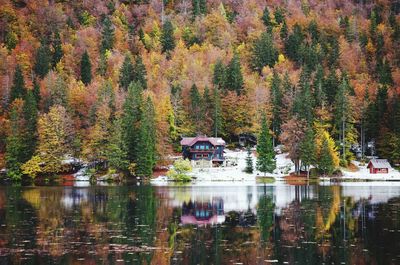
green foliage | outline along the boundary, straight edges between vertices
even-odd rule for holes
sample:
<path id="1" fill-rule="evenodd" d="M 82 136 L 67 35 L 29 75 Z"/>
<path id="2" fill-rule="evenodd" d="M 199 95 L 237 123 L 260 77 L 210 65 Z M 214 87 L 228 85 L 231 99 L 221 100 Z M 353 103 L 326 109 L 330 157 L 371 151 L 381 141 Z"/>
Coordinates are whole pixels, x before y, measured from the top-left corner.
<path id="1" fill-rule="evenodd" d="M 40 46 L 36 52 L 35 62 L 34 69 L 35 74 L 41 78 L 42 79 L 46 76 L 50 69 L 51 61 L 52 60 L 51 56 L 51 52 L 47 43 L 48 42 L 42 41 L 41 45 Z"/>
<path id="2" fill-rule="evenodd" d="M 62 58 L 63 57 L 62 42 L 61 40 L 59 31 L 56 31 L 54 34 L 54 39 L 52 43 L 53 52 L 52 57 L 52 65 L 54 68 L 57 64 Z"/>
<path id="3" fill-rule="evenodd" d="M 137 82 L 141 85 L 143 89 L 147 89 L 147 81 L 146 77 L 147 73 L 145 66 L 143 63 L 142 58 L 139 54 L 135 59 L 135 66 L 134 64 L 132 75 L 133 73 L 133 80 L 131 81 Z"/>
<path id="4" fill-rule="evenodd" d="M 108 16 L 104 18 L 102 25 L 103 26 L 102 31 L 102 36 L 100 48 L 101 53 L 103 54 L 108 50 L 112 50 L 113 46 L 114 46 L 115 38 L 114 26 L 111 21 L 109 17 Z"/>
<path id="5" fill-rule="evenodd" d="M 291 59 L 296 62 L 300 62 L 301 58 L 301 54 L 299 49 L 304 39 L 304 35 L 301 26 L 297 24 L 296 23 L 293 27 L 293 33 L 289 34 L 285 42 L 285 51 L 287 56 Z"/>
<path id="6" fill-rule="evenodd" d="M 193 18 L 194 18 L 200 15 L 205 15 L 207 12 L 207 7 L 206 5 L 207 1 L 205 0 L 192 0 L 192 12 Z"/>
<path id="7" fill-rule="evenodd" d="M 260 172 L 267 173 L 272 173 L 276 168 L 276 163 L 275 154 L 271 138 L 268 127 L 266 118 L 265 113 L 263 113 L 261 123 L 261 130 L 258 138 L 257 145 L 257 151 L 258 155 L 257 162 L 257 168 Z"/>
<path id="8" fill-rule="evenodd" d="M 122 123 L 123 131 L 123 141 L 126 145 L 127 150 L 128 160 L 132 162 L 137 162 L 138 156 L 137 158 L 138 151 L 139 153 L 138 145 L 140 138 L 139 134 L 140 122 L 142 115 L 142 92 L 143 90 L 139 83 L 131 83 L 128 88 L 128 92 L 123 105 Z"/>
<path id="9" fill-rule="evenodd" d="M 212 99 L 213 106 L 212 110 L 213 116 L 213 132 L 215 137 L 218 137 L 218 134 L 221 133 L 222 129 L 222 112 L 220 94 L 218 88 L 214 88 L 213 91 L 213 101 Z"/>
<path id="10" fill-rule="evenodd" d="M 91 68 L 92 68 L 88 52 L 86 50 L 81 57 L 80 67 L 81 81 L 86 85 L 87 85 L 91 82 L 92 78 L 92 72 Z"/>
<path id="11" fill-rule="evenodd" d="M 266 6 L 263 11 L 262 19 L 261 17 L 263 23 L 268 30 L 272 25 L 271 19 L 270 17 L 270 13 L 268 7 Z"/>
<path id="12" fill-rule="evenodd" d="M 272 80 L 270 93 L 271 93 L 270 97 L 272 102 L 272 128 L 274 135 L 275 139 L 276 137 L 277 139 L 280 134 L 282 121 L 281 116 L 283 104 L 282 101 L 283 95 L 281 89 L 281 80 L 279 76 L 276 71 L 274 71 Z"/>
<path id="13" fill-rule="evenodd" d="M 151 176 L 154 167 L 156 163 L 156 138 L 155 117 L 154 106 L 150 97 L 148 97 L 144 105 L 142 114 L 140 127 L 139 134 L 138 153 L 137 162 L 137 167 L 136 172 L 137 176 L 146 177 Z"/>
<path id="14" fill-rule="evenodd" d="M 116 119 L 113 123 L 110 131 L 106 153 L 106 158 L 111 168 L 124 171 L 128 170 L 129 162 L 127 158 L 127 154 L 125 145 L 123 141 L 122 124 L 122 120 Z"/>
<path id="15" fill-rule="evenodd" d="M 252 174 L 254 169 L 253 162 L 252 154 L 250 146 L 248 146 L 247 149 L 246 166 L 244 171 L 249 174 Z"/>
<path id="16" fill-rule="evenodd" d="M 9 102 L 11 103 L 12 102 L 17 98 L 23 98 L 26 93 L 25 84 L 23 74 L 20 65 L 17 65 L 15 69 L 14 77 L 13 82 L 13 86 L 11 87 L 10 94 L 10 98 Z"/>
<path id="17" fill-rule="evenodd" d="M 188 173 L 192 171 L 192 167 L 190 161 L 187 159 L 179 159 L 175 161 L 174 160 L 173 168 L 171 169 L 167 172 L 167 176 L 173 180 L 179 182 L 188 182 L 192 180 L 191 176 L 190 176 L 186 173 Z"/>
<path id="18" fill-rule="evenodd" d="M 337 152 L 334 148 L 334 143 L 332 139 L 330 137 L 328 133 L 324 133 L 322 139 L 322 143 L 321 148 L 317 162 L 318 170 L 325 175 L 331 175 L 334 171 L 336 167 L 335 164 L 333 154 Z"/>
<path id="19" fill-rule="evenodd" d="M 228 90 L 236 91 L 237 95 L 238 95 L 242 94 L 243 90 L 243 86 L 244 84 L 239 55 L 235 53 L 227 68 L 227 79 L 226 86 Z"/>
<path id="20" fill-rule="evenodd" d="M 256 40 L 253 46 L 252 51 L 252 56 L 251 63 L 252 69 L 261 73 L 264 66 L 268 66 L 272 68 L 278 60 L 278 52 L 274 45 L 274 43 L 272 38 L 272 34 L 267 32 L 263 32 L 260 37 L 260 38 Z"/>
<path id="21" fill-rule="evenodd" d="M 174 29 L 173 25 L 172 25 L 171 21 L 167 20 L 166 20 L 162 28 L 162 32 L 160 41 L 162 46 L 162 52 L 169 52 L 173 50 L 174 50 L 175 46 Z"/>
<path id="22" fill-rule="evenodd" d="M 26 150 L 24 151 L 25 155 L 25 161 L 29 160 L 35 152 L 37 139 L 37 127 L 38 109 L 37 102 L 32 90 L 28 90 L 24 101 L 23 112 L 25 123 L 26 134 L 25 138 L 26 146 Z"/>
<path id="23" fill-rule="evenodd" d="M 199 132 L 203 129 L 203 126 L 202 121 L 204 117 L 203 114 L 203 100 L 196 85 L 194 84 L 193 84 L 190 90 L 190 111 L 192 123 L 193 123 L 198 133 Z"/>
<path id="24" fill-rule="evenodd" d="M 25 162 L 25 148 L 26 148 L 24 136 L 23 119 L 16 106 L 11 108 L 10 117 L 10 131 L 7 137 L 6 142 L 6 153 L 5 158 L 6 162 L 7 174 L 12 180 L 20 180 L 22 175 L 21 169 L 21 165 Z"/>
<path id="25" fill-rule="evenodd" d="M 221 60 L 219 59 L 218 59 L 214 66 L 213 77 L 213 83 L 215 87 L 221 90 L 226 88 L 227 76 L 226 77 L 227 73 L 226 72 L 227 70 L 225 66 Z"/>
<path id="26" fill-rule="evenodd" d="M 133 66 L 130 54 L 126 54 L 125 57 L 124 61 L 120 70 L 119 81 L 119 82 L 120 87 L 127 91 L 128 87 L 133 80 L 133 74 L 132 76 L 133 70 Z"/>
<path id="27" fill-rule="evenodd" d="M 309 174 L 310 166 L 316 164 L 316 152 L 315 139 L 315 135 L 313 130 L 312 127 L 309 127 L 306 132 L 304 137 L 300 144 L 300 159 L 303 166 L 305 167 L 307 171 L 307 175 L 309 176 Z"/>

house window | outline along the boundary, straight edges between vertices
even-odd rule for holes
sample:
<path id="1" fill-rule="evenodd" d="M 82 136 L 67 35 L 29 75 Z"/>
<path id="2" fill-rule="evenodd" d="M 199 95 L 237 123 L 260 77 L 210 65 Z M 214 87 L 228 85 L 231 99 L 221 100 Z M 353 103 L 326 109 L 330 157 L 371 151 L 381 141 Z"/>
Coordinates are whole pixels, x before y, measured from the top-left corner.
<path id="1" fill-rule="evenodd" d="M 196 144 L 195 149 L 199 149 L 199 146 L 197 145 Z"/>
<path id="2" fill-rule="evenodd" d="M 201 150 L 204 150 L 205 148 L 204 144 L 203 146 L 202 144 L 200 147 Z"/>
<path id="3" fill-rule="evenodd" d="M 206 147 L 207 151 L 209 148 L 208 144 Z"/>

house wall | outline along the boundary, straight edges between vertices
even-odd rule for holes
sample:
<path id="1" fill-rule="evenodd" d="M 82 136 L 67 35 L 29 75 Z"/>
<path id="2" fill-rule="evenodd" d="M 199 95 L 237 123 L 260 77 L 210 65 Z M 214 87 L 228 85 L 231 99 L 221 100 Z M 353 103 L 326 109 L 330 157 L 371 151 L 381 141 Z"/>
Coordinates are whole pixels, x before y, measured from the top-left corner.
<path id="1" fill-rule="evenodd" d="M 370 173 L 373 174 L 377 174 L 388 173 L 388 169 L 386 168 L 378 168 L 370 167 Z"/>

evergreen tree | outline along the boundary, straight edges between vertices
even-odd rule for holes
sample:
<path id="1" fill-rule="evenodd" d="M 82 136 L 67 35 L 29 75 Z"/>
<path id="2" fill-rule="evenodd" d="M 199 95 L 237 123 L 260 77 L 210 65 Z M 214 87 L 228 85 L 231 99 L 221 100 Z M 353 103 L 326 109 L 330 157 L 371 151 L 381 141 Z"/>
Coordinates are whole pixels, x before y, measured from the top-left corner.
<path id="1" fill-rule="evenodd" d="M 120 87 L 127 91 L 128 87 L 133 80 L 133 66 L 130 55 L 128 54 L 124 56 L 126 57 L 125 58 L 120 70 L 119 81 L 119 83 Z"/>
<path id="2" fill-rule="evenodd" d="M 275 22 L 278 24 L 282 24 L 280 23 L 284 22 L 285 18 L 284 11 L 281 7 L 277 7 L 274 12 L 274 14 Z"/>
<path id="3" fill-rule="evenodd" d="M 11 108 L 10 115 L 10 130 L 8 135 L 6 139 L 6 147 L 5 160 L 6 164 L 7 174 L 12 180 L 20 180 L 22 175 L 21 169 L 21 165 L 25 162 L 25 150 L 26 148 L 24 139 L 23 118 L 21 114 L 16 105 Z"/>
<path id="4" fill-rule="evenodd" d="M 124 171 L 128 169 L 129 163 L 127 156 L 127 152 L 123 140 L 122 123 L 122 119 L 115 119 L 112 125 L 108 141 L 107 149 L 106 153 L 106 157 L 110 167 L 111 168 Z"/>
<path id="5" fill-rule="evenodd" d="M 253 165 L 253 161 L 252 154 L 250 146 L 247 146 L 247 153 L 246 162 L 246 166 L 244 171 L 249 174 L 252 174 L 254 169 Z"/>
<path id="6" fill-rule="evenodd" d="M 162 31 L 161 37 L 160 41 L 162 46 L 162 52 L 169 52 L 173 50 L 174 50 L 175 46 L 174 32 L 174 28 L 172 24 L 169 20 L 166 20 L 163 26 Z"/>
<path id="7" fill-rule="evenodd" d="M 51 53 L 48 44 L 44 41 L 42 41 L 42 42 L 36 53 L 34 69 L 35 74 L 41 78 L 42 79 L 46 76 L 50 69 L 51 59 Z"/>
<path id="8" fill-rule="evenodd" d="M 128 88 L 128 92 L 123 105 L 122 125 L 123 131 L 123 141 L 126 147 L 128 160 L 131 162 L 137 162 L 139 150 L 138 144 L 140 139 L 139 131 L 140 127 L 140 122 L 142 115 L 142 92 L 143 90 L 139 83 L 132 82 Z"/>
<path id="9" fill-rule="evenodd" d="M 102 34 L 101 45 L 100 50 L 102 54 L 106 54 L 104 53 L 108 50 L 112 50 L 113 46 L 114 46 L 115 36 L 114 27 L 109 17 L 108 16 L 104 18 L 102 25 Z"/>
<path id="10" fill-rule="evenodd" d="M 193 84 L 190 90 L 190 108 L 191 118 L 195 128 L 196 128 L 196 133 L 200 133 L 203 129 L 202 119 L 203 117 L 203 112 L 202 114 L 203 106 L 202 108 L 203 104 L 202 98 L 196 85 L 194 84 Z"/>
<path id="11" fill-rule="evenodd" d="M 243 83 L 244 85 L 240 62 L 239 56 L 236 52 L 232 59 L 227 68 L 227 81 L 226 85 L 228 89 L 234 91 L 239 95 L 242 93 L 243 89 Z"/>
<path id="12" fill-rule="evenodd" d="M 274 71 L 271 86 L 271 91 L 270 89 L 271 96 L 270 96 L 272 103 L 272 128 L 274 135 L 274 147 L 275 145 L 275 139 L 278 139 L 281 132 L 281 127 L 282 121 L 281 117 L 282 105 L 282 101 L 283 95 L 281 89 L 281 80 L 279 76 L 276 71 Z"/>
<path id="13" fill-rule="evenodd" d="M 219 92 L 218 88 L 215 87 L 213 90 L 213 132 L 215 137 L 218 137 L 218 134 L 221 134 L 222 128 L 222 116 L 221 101 Z"/>
<path id="14" fill-rule="evenodd" d="M 137 82 L 141 85 L 143 89 L 147 89 L 147 81 L 146 77 L 147 73 L 145 66 L 143 63 L 142 58 L 140 55 L 137 55 L 135 60 L 135 64 L 133 68 L 133 81 Z"/>
<path id="15" fill-rule="evenodd" d="M 288 36 L 285 42 L 285 52 L 287 56 L 291 59 L 296 62 L 300 62 L 301 61 L 301 57 L 300 48 L 302 43 L 304 39 L 304 35 L 301 26 L 297 24 L 295 24 L 293 28 L 293 33 Z"/>
<path id="16" fill-rule="evenodd" d="M 276 163 L 275 154 L 272 143 L 266 118 L 265 113 L 263 113 L 261 123 L 261 132 L 260 132 L 257 144 L 257 151 L 258 155 L 257 162 L 257 169 L 261 172 L 263 172 L 265 177 L 267 172 L 272 174 L 276 167 Z"/>
<path id="17" fill-rule="evenodd" d="M 262 18 L 263 23 L 267 29 L 271 29 L 269 28 L 272 27 L 272 21 L 271 23 L 270 13 L 268 7 L 266 6 L 263 11 L 263 14 L 261 20 Z"/>
<path id="18" fill-rule="evenodd" d="M 80 68 L 81 80 L 85 85 L 89 85 L 87 84 L 91 83 L 92 77 L 91 68 L 92 68 L 88 52 L 86 50 L 81 57 Z"/>
<path id="19" fill-rule="evenodd" d="M 316 160 L 316 159 L 315 136 L 312 127 L 308 127 L 308 128 L 303 139 L 300 144 L 300 159 L 302 164 L 305 168 L 307 172 L 307 178 L 309 178 L 310 168 L 310 166 L 315 164 Z"/>
<path id="20" fill-rule="evenodd" d="M 207 4 L 206 6 L 207 1 L 205 0 L 192 0 L 192 12 L 193 18 L 197 18 L 196 17 L 201 15 L 201 14 L 205 15 L 207 12 Z"/>
<path id="21" fill-rule="evenodd" d="M 330 144 L 330 140 L 324 133 L 324 136 L 322 140 L 322 144 L 318 161 L 318 169 L 325 175 L 330 175 L 334 172 L 335 168 L 334 159 L 332 154 L 334 150 L 332 150 L 332 148 Z"/>
<path id="22" fill-rule="evenodd" d="M 154 106 L 150 97 L 148 97 L 144 105 L 144 109 L 142 113 L 139 134 L 139 140 L 138 147 L 139 145 L 138 155 L 137 168 L 136 172 L 137 176 L 146 177 L 151 176 L 154 167 L 156 163 L 156 138 L 155 119 L 155 115 Z"/>
<path id="23" fill-rule="evenodd" d="M 329 104 L 331 104 L 334 102 L 335 96 L 336 96 L 339 84 L 338 78 L 336 74 L 336 69 L 332 68 L 331 69 L 329 73 L 329 74 L 325 80 L 324 85 L 324 92 L 327 98 Z"/>
<path id="24" fill-rule="evenodd" d="M 213 83 L 215 87 L 221 90 L 226 88 L 226 68 L 222 61 L 219 59 L 218 59 L 214 67 L 213 76 Z"/>
<path id="25" fill-rule="evenodd" d="M 24 141 L 26 142 L 26 148 L 25 153 L 24 162 L 30 159 L 34 153 L 36 148 L 37 136 L 37 126 L 38 108 L 36 99 L 34 94 L 32 90 L 28 90 L 24 100 L 23 113 L 24 116 L 26 133 Z"/>
<path id="26" fill-rule="evenodd" d="M 305 120 L 309 126 L 312 124 L 314 117 L 314 103 L 309 81 L 310 79 L 310 75 L 307 69 L 303 68 L 300 78 L 299 84 L 300 88 L 294 101 L 293 112 L 301 119 Z"/>
<path id="27" fill-rule="evenodd" d="M 14 101 L 17 98 L 22 98 L 25 96 L 26 92 L 24 79 L 21 67 L 19 66 L 21 65 L 17 65 L 15 69 L 14 77 L 13 81 L 13 85 L 11 88 L 10 93 L 10 97 L 9 101 L 10 103 Z"/>
<path id="28" fill-rule="evenodd" d="M 393 101 L 392 108 L 392 114 L 390 115 L 391 119 L 391 126 L 390 126 L 392 130 L 395 134 L 400 135 L 400 96 L 395 96 Z"/>
<path id="29" fill-rule="evenodd" d="M 286 20 L 283 20 L 283 21 L 280 31 L 280 37 L 283 41 L 284 40 L 288 37 L 288 30 Z"/>
<path id="30" fill-rule="evenodd" d="M 278 52 L 274 45 L 273 39 L 272 38 L 272 34 L 267 32 L 263 32 L 258 40 L 256 40 L 253 46 L 252 51 L 251 63 L 252 69 L 261 73 L 264 66 L 268 66 L 272 68 L 278 60 Z"/>
<path id="31" fill-rule="evenodd" d="M 35 78 L 33 81 L 33 89 L 32 91 L 35 98 L 37 104 L 39 104 L 39 103 L 41 99 L 40 88 L 39 84 Z"/>
<path id="32" fill-rule="evenodd" d="M 52 43 L 53 52 L 52 61 L 52 66 L 55 67 L 60 60 L 61 60 L 63 56 L 62 43 L 58 29 L 54 34 L 54 39 Z"/>
<path id="33" fill-rule="evenodd" d="M 313 87 L 315 106 L 318 107 L 322 107 L 325 105 L 326 97 L 323 86 L 324 84 L 324 73 L 323 68 L 319 63 L 316 67 L 316 70 L 313 83 Z"/>

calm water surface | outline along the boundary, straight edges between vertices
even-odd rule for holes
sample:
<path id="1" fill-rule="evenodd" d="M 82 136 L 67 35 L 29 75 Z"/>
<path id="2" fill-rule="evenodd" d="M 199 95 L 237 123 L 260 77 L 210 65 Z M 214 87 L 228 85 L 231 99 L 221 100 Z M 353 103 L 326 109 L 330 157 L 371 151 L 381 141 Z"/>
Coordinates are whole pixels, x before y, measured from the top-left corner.
<path id="1" fill-rule="evenodd" d="M 218 264 L 400 264 L 400 185 L 389 185 L 376 187 L 346 184 L 345 186 L 304 186 L 282 185 L 277 186 L 163 187 L 142 186 L 98 187 L 0 187 L 0 264 Z"/>

